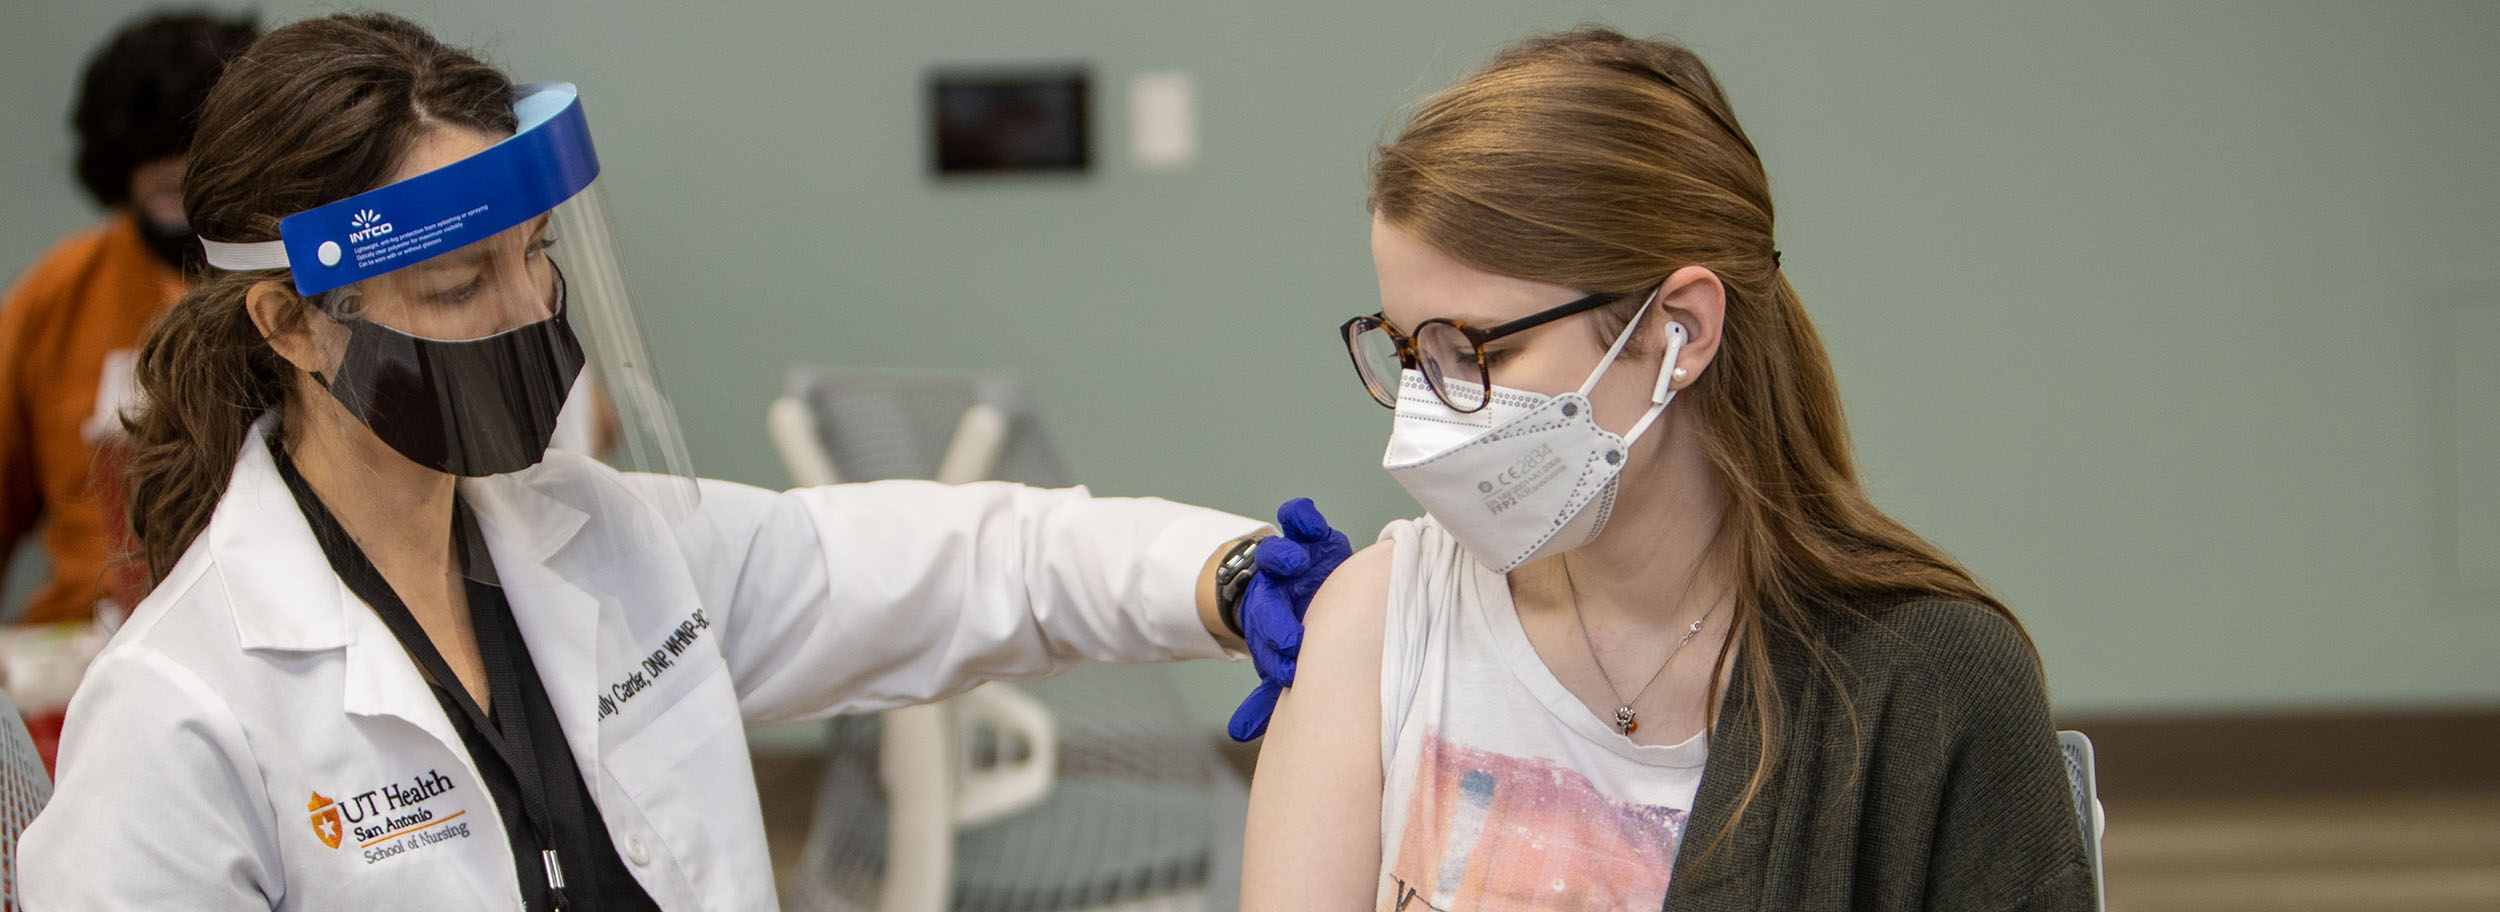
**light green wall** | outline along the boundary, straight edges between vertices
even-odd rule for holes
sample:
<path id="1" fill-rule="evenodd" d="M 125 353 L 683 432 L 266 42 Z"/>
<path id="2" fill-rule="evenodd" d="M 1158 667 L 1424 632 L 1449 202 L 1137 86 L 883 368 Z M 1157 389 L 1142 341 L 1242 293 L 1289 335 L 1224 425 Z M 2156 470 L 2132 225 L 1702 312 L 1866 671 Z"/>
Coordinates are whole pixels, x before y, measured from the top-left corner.
<path id="1" fill-rule="evenodd" d="M 1877 500 L 1974 566 L 2024 616 L 2046 657 L 2056 699 L 2067 712 L 2487 702 L 2500 698 L 2500 594 L 2463 587 L 2485 554 L 2458 554 L 2456 529 L 2487 529 L 2494 465 L 2455 457 L 2456 427 L 2489 428 L 2496 393 L 2460 385 L 2452 333 L 2500 298 L 2500 6 L 2483 3 L 1770 4 L 1089 0 L 888 3 L 474 2 L 390 3 L 529 79 L 567 78 L 583 85 L 648 327 L 704 472 L 767 485 L 784 482 L 760 416 L 788 361 L 1014 369 L 1030 379 L 1070 464 L 1101 492 L 1162 495 L 1251 512 L 1308 493 L 1358 536 L 1415 508 L 1375 466 L 1387 418 L 1358 391 L 1330 332 L 1346 315 L 1375 308 L 1360 194 L 1367 153 L 1409 104 L 1528 31 L 1593 20 L 1685 37 L 1715 65 L 1774 175 L 1786 263 L 1831 345 Z M 1087 179 L 938 185 L 923 174 L 921 79 L 931 65 L 1073 60 L 1095 66 L 1102 166 Z M 19 263 L 89 215 L 67 178 L 64 115 L 76 62 L 133 4 L 18 2 L 0 27 L 1 262 Z M 1183 174 L 1145 173 L 1124 159 L 1129 76 L 1170 68 L 1196 77 L 1204 156 Z M 1185 670 L 1210 723 L 1250 679 L 1236 666 Z M 326 7 L 268 3 L 279 22 Z"/>

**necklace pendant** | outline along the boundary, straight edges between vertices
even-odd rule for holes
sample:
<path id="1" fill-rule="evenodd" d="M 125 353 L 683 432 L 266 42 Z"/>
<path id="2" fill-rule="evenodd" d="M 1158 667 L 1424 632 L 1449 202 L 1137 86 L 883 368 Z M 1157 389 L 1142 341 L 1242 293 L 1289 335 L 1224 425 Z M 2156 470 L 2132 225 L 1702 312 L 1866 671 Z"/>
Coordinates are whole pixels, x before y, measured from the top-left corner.
<path id="1" fill-rule="evenodd" d="M 1614 716 L 1615 726 L 1620 734 L 1630 735 L 1637 730 L 1636 712 L 1628 705 L 1618 706 Z"/>

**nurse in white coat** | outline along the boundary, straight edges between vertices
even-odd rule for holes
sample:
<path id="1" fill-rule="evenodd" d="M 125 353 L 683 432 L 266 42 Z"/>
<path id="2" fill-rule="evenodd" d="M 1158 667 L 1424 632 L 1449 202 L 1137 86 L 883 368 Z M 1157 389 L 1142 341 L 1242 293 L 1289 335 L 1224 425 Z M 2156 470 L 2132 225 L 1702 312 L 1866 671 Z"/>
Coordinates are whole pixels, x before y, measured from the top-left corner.
<path id="1" fill-rule="evenodd" d="M 1220 656 L 1237 643 L 1216 583 L 1218 561 L 1236 568 L 1259 522 L 1173 503 L 996 484 L 869 483 L 781 493 L 689 478 L 668 405 L 650 374 L 597 209 L 597 162 L 570 86 L 512 86 L 498 71 L 390 16 L 313 19 L 272 33 L 234 64 L 205 108 L 186 183 L 186 209 L 217 267 L 150 338 L 139 373 L 151 404 L 134 421 L 132 516 L 155 587 L 91 669 L 68 714 L 56 794 L 21 840 L 21 893 L 30 908 L 339 909 L 399 908 L 766 909 L 776 904 L 743 727 L 939 699 L 989 679 L 1043 676 L 1082 659 L 1141 662 Z M 591 372 L 616 401 L 629 473 L 546 445 L 567 389 Z"/>

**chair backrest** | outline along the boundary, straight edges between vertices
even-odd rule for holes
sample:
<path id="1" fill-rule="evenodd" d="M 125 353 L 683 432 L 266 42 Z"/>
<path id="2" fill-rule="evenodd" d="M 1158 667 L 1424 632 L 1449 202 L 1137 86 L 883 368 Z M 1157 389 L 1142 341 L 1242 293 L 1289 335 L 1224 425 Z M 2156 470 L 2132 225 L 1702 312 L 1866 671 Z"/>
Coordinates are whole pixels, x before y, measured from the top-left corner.
<path id="1" fill-rule="evenodd" d="M 2105 831 L 2105 816 L 2097 794 L 2093 749 L 2090 741 L 2082 732 L 2069 730 L 2057 732 L 2070 785 L 2072 799 L 2094 878 L 2096 909 L 2107 910 L 2101 847 L 2102 837 Z"/>
<path id="2" fill-rule="evenodd" d="M 0 908 L 12 912 L 21 909 L 17 894 L 18 872 L 18 838 L 26 826 L 44 806 L 51 794 L 51 783 L 30 735 L 13 703 L 0 693 Z"/>
<path id="3" fill-rule="evenodd" d="M 796 469 L 808 458 L 824 459 L 841 482 L 899 478 L 933 478 L 957 482 L 979 479 L 1000 480 L 1050 487 L 1073 483 L 1019 382 L 1009 375 L 800 365 L 790 368 L 783 401 L 790 406 L 777 405 L 774 430 L 785 457 Z M 1004 419 L 1003 433 L 986 442 L 990 459 L 963 464 L 964 417 L 977 411 Z M 784 417 L 812 431 L 818 454 L 794 447 Z M 800 478 L 802 484 L 832 479 Z"/>

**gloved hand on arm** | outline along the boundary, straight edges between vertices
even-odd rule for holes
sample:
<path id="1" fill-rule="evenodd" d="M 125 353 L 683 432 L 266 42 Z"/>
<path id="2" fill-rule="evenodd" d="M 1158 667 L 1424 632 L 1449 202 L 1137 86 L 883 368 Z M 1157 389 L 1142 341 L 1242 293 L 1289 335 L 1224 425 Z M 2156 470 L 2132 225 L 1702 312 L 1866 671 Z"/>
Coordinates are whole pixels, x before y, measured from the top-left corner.
<path id="1" fill-rule="evenodd" d="M 1279 696 L 1293 681 L 1303 630 L 1303 618 L 1312 598 L 1326 578 L 1353 550 L 1346 535 L 1330 527 L 1309 498 L 1296 498 L 1281 504 L 1277 516 L 1282 535 L 1260 543 L 1255 554 L 1257 570 L 1242 598 L 1239 610 L 1245 641 L 1260 682 L 1235 711 L 1227 728 L 1235 741 L 1248 741 L 1263 736 Z"/>

